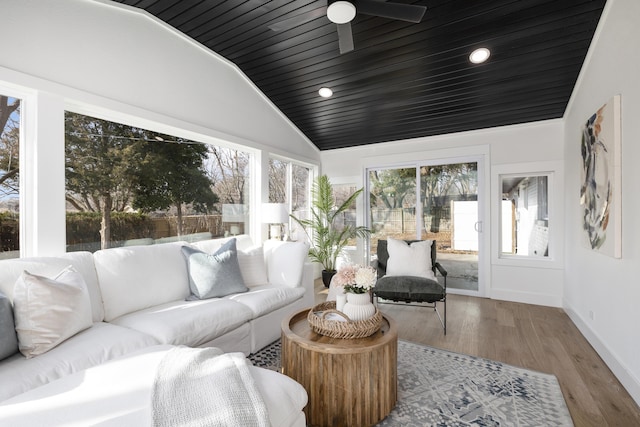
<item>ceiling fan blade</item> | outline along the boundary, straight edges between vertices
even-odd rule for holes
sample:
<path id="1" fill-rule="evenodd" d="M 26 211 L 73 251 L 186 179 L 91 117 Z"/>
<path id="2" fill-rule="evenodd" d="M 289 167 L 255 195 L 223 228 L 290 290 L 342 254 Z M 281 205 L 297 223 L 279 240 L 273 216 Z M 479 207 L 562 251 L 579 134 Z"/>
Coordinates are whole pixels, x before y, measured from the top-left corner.
<path id="1" fill-rule="evenodd" d="M 253 7 L 260 10 L 269 11 L 275 9 L 276 5 L 275 5 L 269 0 L 246 0 L 246 3 Z"/>
<path id="2" fill-rule="evenodd" d="M 358 13 L 391 19 L 400 20 L 416 23 L 420 23 L 426 11 L 426 6 L 411 5 L 370 0 L 358 0 L 354 2 Z"/>
<path id="3" fill-rule="evenodd" d="M 313 20 L 326 15 L 327 7 L 325 6 L 282 20 L 268 26 L 272 31 L 285 31 Z"/>
<path id="4" fill-rule="evenodd" d="M 337 28 L 338 32 L 340 53 L 343 54 L 354 50 L 354 46 L 351 27 L 351 23 L 347 23 L 343 24 L 337 24 Z"/>

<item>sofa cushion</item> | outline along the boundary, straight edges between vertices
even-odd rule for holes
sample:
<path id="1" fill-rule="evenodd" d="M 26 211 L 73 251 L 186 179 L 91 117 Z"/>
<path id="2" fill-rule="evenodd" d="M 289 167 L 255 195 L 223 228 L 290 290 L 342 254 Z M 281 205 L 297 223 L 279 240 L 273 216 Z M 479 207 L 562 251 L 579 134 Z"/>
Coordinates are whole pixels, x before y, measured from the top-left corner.
<path id="1" fill-rule="evenodd" d="M 208 300 L 184 301 L 177 301 L 142 310 L 138 312 L 129 314 L 113 320 L 114 324 L 136 330 L 147 334 L 155 338 L 160 344 L 186 345 L 196 347 L 208 342 L 230 331 L 251 320 L 252 316 L 251 310 L 243 304 L 226 299 L 206 299 Z"/>
<path id="2" fill-rule="evenodd" d="M 75 374 L 5 402 L 0 408 L 0 425 L 44 426 L 48 425 L 83 426 L 89 425 L 112 426 L 143 426 L 152 425 L 150 404 L 152 399 L 151 394 L 158 367 L 171 346 L 153 346 L 102 365 Z M 292 379 L 277 372 L 251 366 L 249 368 L 266 405 L 271 426 L 285 427 L 305 425 L 303 409 L 307 402 L 307 393 L 301 385 Z M 62 407 L 72 407 L 73 410 L 62 411 Z"/>
<path id="3" fill-rule="evenodd" d="M 244 283 L 240 269 L 235 243 L 235 239 L 231 239 L 214 253 L 209 254 L 189 246 L 182 246 L 182 253 L 186 260 L 192 299 L 205 299 L 225 296 L 230 294 L 244 292 L 248 290 Z"/>
<path id="4" fill-rule="evenodd" d="M 0 293 L 0 361 L 18 352 L 18 343 L 15 328 L 14 318 L 12 304 L 8 297 L 1 292 Z"/>
<path id="5" fill-rule="evenodd" d="M 300 285 L 304 263 L 308 255 L 309 245 L 305 242 L 291 242 L 272 240 L 267 240 L 264 244 L 265 257 L 267 261 L 267 271 L 269 283 L 274 285 L 294 287 Z"/>
<path id="6" fill-rule="evenodd" d="M 125 314 L 172 301 L 183 300 L 190 295 L 187 267 L 181 252 L 184 242 L 178 242 L 158 245 L 124 247 L 101 250 L 94 253 L 95 264 L 103 299 L 105 315 L 105 320 L 110 321 Z"/>
<path id="7" fill-rule="evenodd" d="M 91 306 L 87 288 L 82 276 L 72 267 L 68 267 L 51 279 L 46 277 L 31 274 L 25 270 L 17 282 L 14 289 L 14 307 L 15 325 L 18 338 L 19 350 L 28 358 L 34 357 L 50 350 L 62 342 L 92 325 L 92 319 Z"/>
<path id="8" fill-rule="evenodd" d="M 225 298 L 241 303 L 246 306 L 252 311 L 254 319 L 259 317 L 267 313 L 274 311 L 299 299 L 304 295 L 305 291 L 304 287 L 299 287 L 293 288 L 280 286 L 279 288 L 272 285 L 264 285 L 252 288 L 248 293 L 231 295 Z"/>
<path id="9" fill-rule="evenodd" d="M 432 240 L 426 240 L 414 242 L 410 244 L 402 240 L 389 238 L 387 246 L 389 257 L 387 264 L 386 276 L 412 276 L 421 277 L 434 280 L 435 276 L 432 270 L 431 255 L 431 250 Z"/>
<path id="10" fill-rule="evenodd" d="M 0 368 L 0 402 L 14 396 L 43 385 L 57 379 L 143 348 L 158 344 L 156 340 L 145 334 L 115 325 L 99 322 L 62 343 L 48 352 L 31 359 L 26 359 L 21 353 L 17 353 L 2 362 Z"/>
<path id="11" fill-rule="evenodd" d="M 238 261 L 243 279 L 246 286 L 251 287 L 259 286 L 267 284 L 268 280 L 264 253 L 262 246 L 256 246 L 256 247 L 243 251 L 238 251 Z"/>

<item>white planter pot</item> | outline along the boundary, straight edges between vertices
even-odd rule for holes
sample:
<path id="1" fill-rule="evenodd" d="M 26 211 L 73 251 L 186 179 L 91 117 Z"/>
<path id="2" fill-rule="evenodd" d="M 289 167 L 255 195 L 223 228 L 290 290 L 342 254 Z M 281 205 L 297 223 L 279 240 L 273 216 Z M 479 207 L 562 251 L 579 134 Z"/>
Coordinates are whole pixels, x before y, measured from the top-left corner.
<path id="1" fill-rule="evenodd" d="M 347 301 L 344 306 L 342 312 L 348 316 L 351 320 L 355 321 L 368 319 L 374 315 L 376 310 L 371 300 L 370 294 L 368 292 L 363 294 L 347 293 Z"/>

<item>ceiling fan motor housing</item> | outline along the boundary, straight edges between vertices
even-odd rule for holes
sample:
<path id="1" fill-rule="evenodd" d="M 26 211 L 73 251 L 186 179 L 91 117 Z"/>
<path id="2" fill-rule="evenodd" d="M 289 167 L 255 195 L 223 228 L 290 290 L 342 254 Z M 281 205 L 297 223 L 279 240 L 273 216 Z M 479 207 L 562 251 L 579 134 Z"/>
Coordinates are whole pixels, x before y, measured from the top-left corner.
<path id="1" fill-rule="evenodd" d="M 337 24 L 342 24 L 347 23 L 351 21 L 355 18 L 356 14 L 356 8 L 354 4 L 348 1 L 340 0 L 329 0 L 327 10 L 327 16 L 329 20 Z"/>

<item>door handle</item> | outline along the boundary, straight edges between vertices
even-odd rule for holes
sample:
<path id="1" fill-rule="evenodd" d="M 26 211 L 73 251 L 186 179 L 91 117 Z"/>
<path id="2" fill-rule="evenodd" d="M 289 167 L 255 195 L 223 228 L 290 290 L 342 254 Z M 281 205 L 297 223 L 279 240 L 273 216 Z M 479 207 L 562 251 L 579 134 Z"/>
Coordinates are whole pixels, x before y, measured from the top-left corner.
<path id="1" fill-rule="evenodd" d="M 482 221 L 479 221 L 474 224 L 474 228 L 476 232 L 481 233 L 482 231 Z"/>

